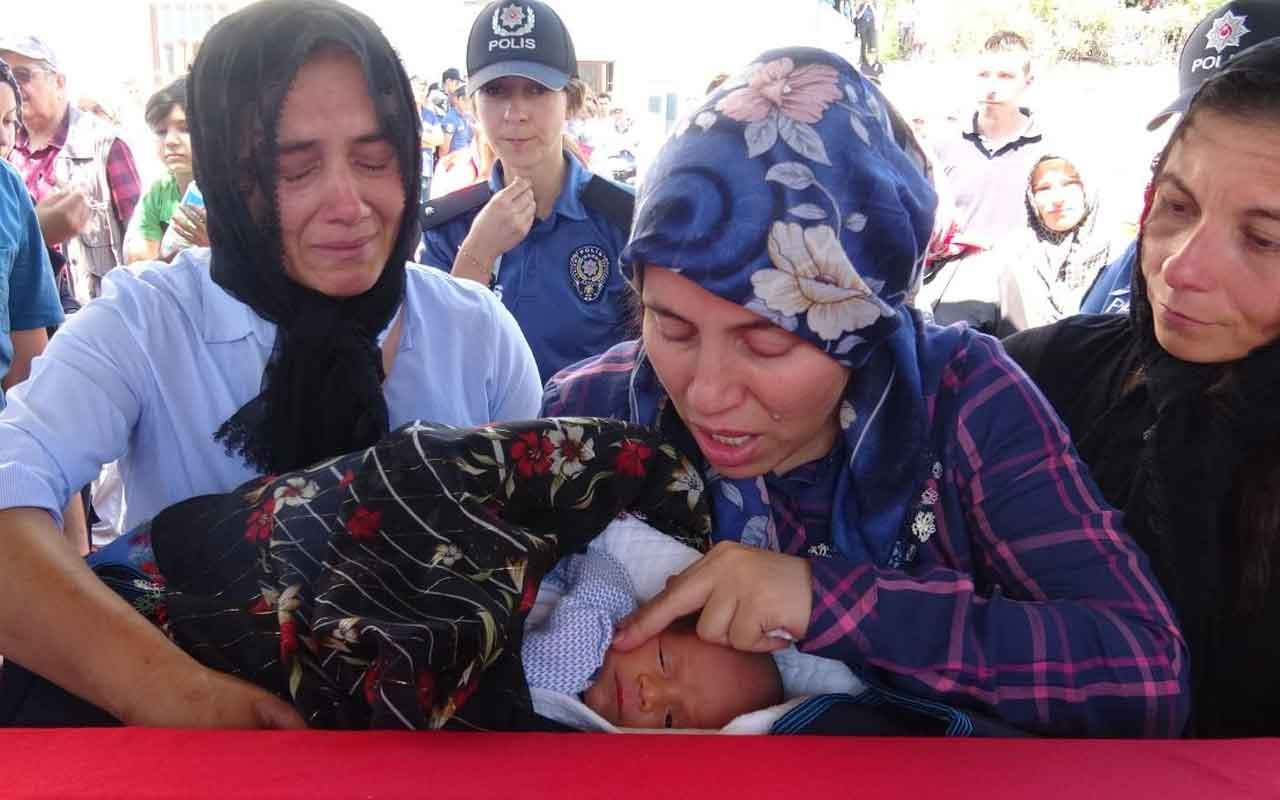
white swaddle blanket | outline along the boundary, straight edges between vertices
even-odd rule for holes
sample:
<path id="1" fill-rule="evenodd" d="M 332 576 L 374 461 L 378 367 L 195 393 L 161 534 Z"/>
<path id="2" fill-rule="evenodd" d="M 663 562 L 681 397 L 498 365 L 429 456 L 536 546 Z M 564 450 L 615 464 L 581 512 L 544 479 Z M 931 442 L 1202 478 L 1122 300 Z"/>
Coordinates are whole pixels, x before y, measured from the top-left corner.
<path id="1" fill-rule="evenodd" d="M 623 516 L 609 525 L 588 547 L 604 550 L 624 565 L 636 590 L 637 600 L 643 603 L 661 591 L 669 577 L 682 571 L 700 557 L 699 553 L 633 517 Z M 785 702 L 779 705 L 742 715 L 721 729 L 722 733 L 749 734 L 767 733 L 775 721 L 808 696 L 836 693 L 859 694 L 866 686 L 843 662 L 802 653 L 793 646 L 773 654 L 782 679 Z M 577 697 L 543 689 L 531 688 L 534 710 L 541 715 L 582 730 L 624 732 L 631 729 L 617 728 L 586 706 Z M 544 581 L 525 625 L 539 626 L 561 597 L 560 590 L 549 581 Z"/>

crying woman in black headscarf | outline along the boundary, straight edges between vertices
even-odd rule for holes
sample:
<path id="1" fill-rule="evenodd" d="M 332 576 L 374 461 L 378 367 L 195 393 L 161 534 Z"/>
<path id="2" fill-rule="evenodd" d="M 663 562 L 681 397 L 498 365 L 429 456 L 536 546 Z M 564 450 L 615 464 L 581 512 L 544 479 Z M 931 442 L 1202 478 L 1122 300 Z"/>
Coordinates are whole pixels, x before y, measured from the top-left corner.
<path id="1" fill-rule="evenodd" d="M 207 204 L 210 247 L 185 250 L 170 266 L 157 262 L 111 272 L 100 296 L 65 325 L 0 414 L 0 651 L 6 656 L 5 685 L 13 687 L 11 662 L 19 662 L 127 722 L 189 725 L 262 723 L 263 694 L 228 677 L 211 673 L 177 650 L 100 583 L 68 549 L 56 546 L 63 507 L 109 461 L 118 460 L 128 502 L 121 529 L 128 530 L 182 499 L 227 491 L 258 474 L 286 472 L 373 444 L 391 429 L 418 418 L 460 427 L 537 416 L 542 395 L 536 365 L 514 321 L 488 290 L 406 262 L 418 240 L 419 122 L 410 82 L 386 38 L 369 18 L 332 0 L 266 0 L 225 17 L 207 34 L 189 78 L 189 116 L 198 181 Z M 139 536 L 122 538 L 132 566 L 147 569 L 150 547 Z M 306 486 L 285 487 L 272 508 L 308 502 Z"/>
<path id="2" fill-rule="evenodd" d="M 210 214 L 213 281 L 279 329 L 259 395 L 245 405 L 218 430 L 218 438 L 262 470 L 277 472 L 371 444 L 388 430 L 388 410 L 380 388 L 389 359 L 374 339 L 390 325 L 404 295 L 405 267 L 418 241 L 416 197 L 420 170 L 419 117 L 408 77 L 384 38 L 368 20 L 337 4 L 295 1 L 259 4 L 223 26 L 218 39 L 238 46 L 203 49 L 192 73 L 193 143 Z"/>

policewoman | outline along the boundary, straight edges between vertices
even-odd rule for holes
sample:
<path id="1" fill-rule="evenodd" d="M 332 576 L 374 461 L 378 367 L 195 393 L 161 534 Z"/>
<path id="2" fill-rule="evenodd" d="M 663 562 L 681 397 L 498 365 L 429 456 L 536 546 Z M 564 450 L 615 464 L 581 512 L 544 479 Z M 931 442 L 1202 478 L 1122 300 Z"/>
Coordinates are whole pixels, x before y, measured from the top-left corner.
<path id="1" fill-rule="evenodd" d="M 589 172 L 565 142 L 564 124 L 582 104 L 586 87 L 578 78 L 575 50 L 570 34 L 555 11 L 544 2 L 500 0 L 489 4 L 474 22 L 468 42 L 467 65 L 478 125 L 498 156 L 488 182 L 440 197 L 424 206 L 422 263 L 489 285 L 516 318 L 532 349 L 543 381 L 565 366 L 601 352 L 625 338 L 628 315 L 627 289 L 617 259 L 628 237 L 634 199 L 631 190 Z"/>

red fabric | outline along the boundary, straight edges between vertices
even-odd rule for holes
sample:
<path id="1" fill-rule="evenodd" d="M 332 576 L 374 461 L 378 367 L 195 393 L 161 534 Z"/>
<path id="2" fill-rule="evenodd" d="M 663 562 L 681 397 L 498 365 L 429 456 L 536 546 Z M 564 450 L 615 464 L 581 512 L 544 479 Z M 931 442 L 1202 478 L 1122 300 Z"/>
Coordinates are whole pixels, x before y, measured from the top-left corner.
<path id="1" fill-rule="evenodd" d="M 601 797 L 642 799 L 783 797 L 792 800 L 830 800 L 836 797 L 1024 798 L 1031 800 L 1106 798 L 1177 800 L 1280 797 L 1280 740 L 1217 741 L 983 740 L 556 734 L 468 734 L 284 732 L 217 732 L 145 729 L 0 730 L 0 795 L 6 798 L 232 798 L 360 798 L 547 797 L 558 798 Z"/>

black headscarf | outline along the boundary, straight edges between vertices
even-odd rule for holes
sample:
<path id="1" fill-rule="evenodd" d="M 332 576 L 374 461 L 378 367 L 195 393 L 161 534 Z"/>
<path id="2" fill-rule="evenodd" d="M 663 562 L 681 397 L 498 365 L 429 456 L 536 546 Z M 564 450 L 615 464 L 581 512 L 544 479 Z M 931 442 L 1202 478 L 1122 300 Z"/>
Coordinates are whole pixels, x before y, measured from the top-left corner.
<path id="1" fill-rule="evenodd" d="M 419 152 L 420 124 L 409 79 L 388 41 L 370 18 L 332 0 L 263 0 L 223 19 L 207 34 L 190 73 L 188 109 L 196 176 L 207 205 L 213 281 L 277 327 L 277 337 L 257 395 L 222 424 L 215 437 L 252 466 L 274 474 L 374 444 L 388 429 L 388 414 L 381 388 L 384 373 L 376 337 L 392 319 L 404 295 L 405 267 L 418 242 L 417 205 L 421 157 Z M 282 108 L 298 70 L 319 48 L 342 47 L 360 62 L 382 131 L 396 151 L 406 202 L 393 248 L 378 281 L 367 292 L 351 298 L 332 298 L 298 284 L 285 274 L 276 190 L 277 130 Z"/>
<path id="2" fill-rule="evenodd" d="M 1126 523 L 1148 551 L 1158 578 L 1174 602 L 1191 653 L 1193 710 L 1192 731 L 1199 735 L 1241 734 L 1237 719 L 1224 728 L 1218 717 L 1240 713 L 1240 686 L 1235 682 L 1269 657 L 1257 653 L 1242 657 L 1250 626 L 1261 621 L 1242 611 L 1242 576 L 1262 554 L 1238 539 L 1241 487 L 1259 456 L 1280 438 L 1280 340 L 1270 342 L 1235 361 L 1223 363 L 1192 363 L 1176 358 L 1158 343 L 1142 262 L 1145 236 L 1141 234 L 1132 282 L 1129 324 L 1133 334 L 1133 358 L 1155 415 L 1144 436 L 1147 446 L 1135 457 L 1115 459 L 1133 464 L 1131 501 L 1124 506 Z M 1194 115 L 1185 115 L 1157 163 L 1157 177 Z M 1222 650 L 1234 641 L 1238 645 L 1227 658 Z M 1238 659 L 1250 657 L 1256 661 L 1245 665 Z M 1082 454 L 1090 443 L 1081 443 Z"/>

